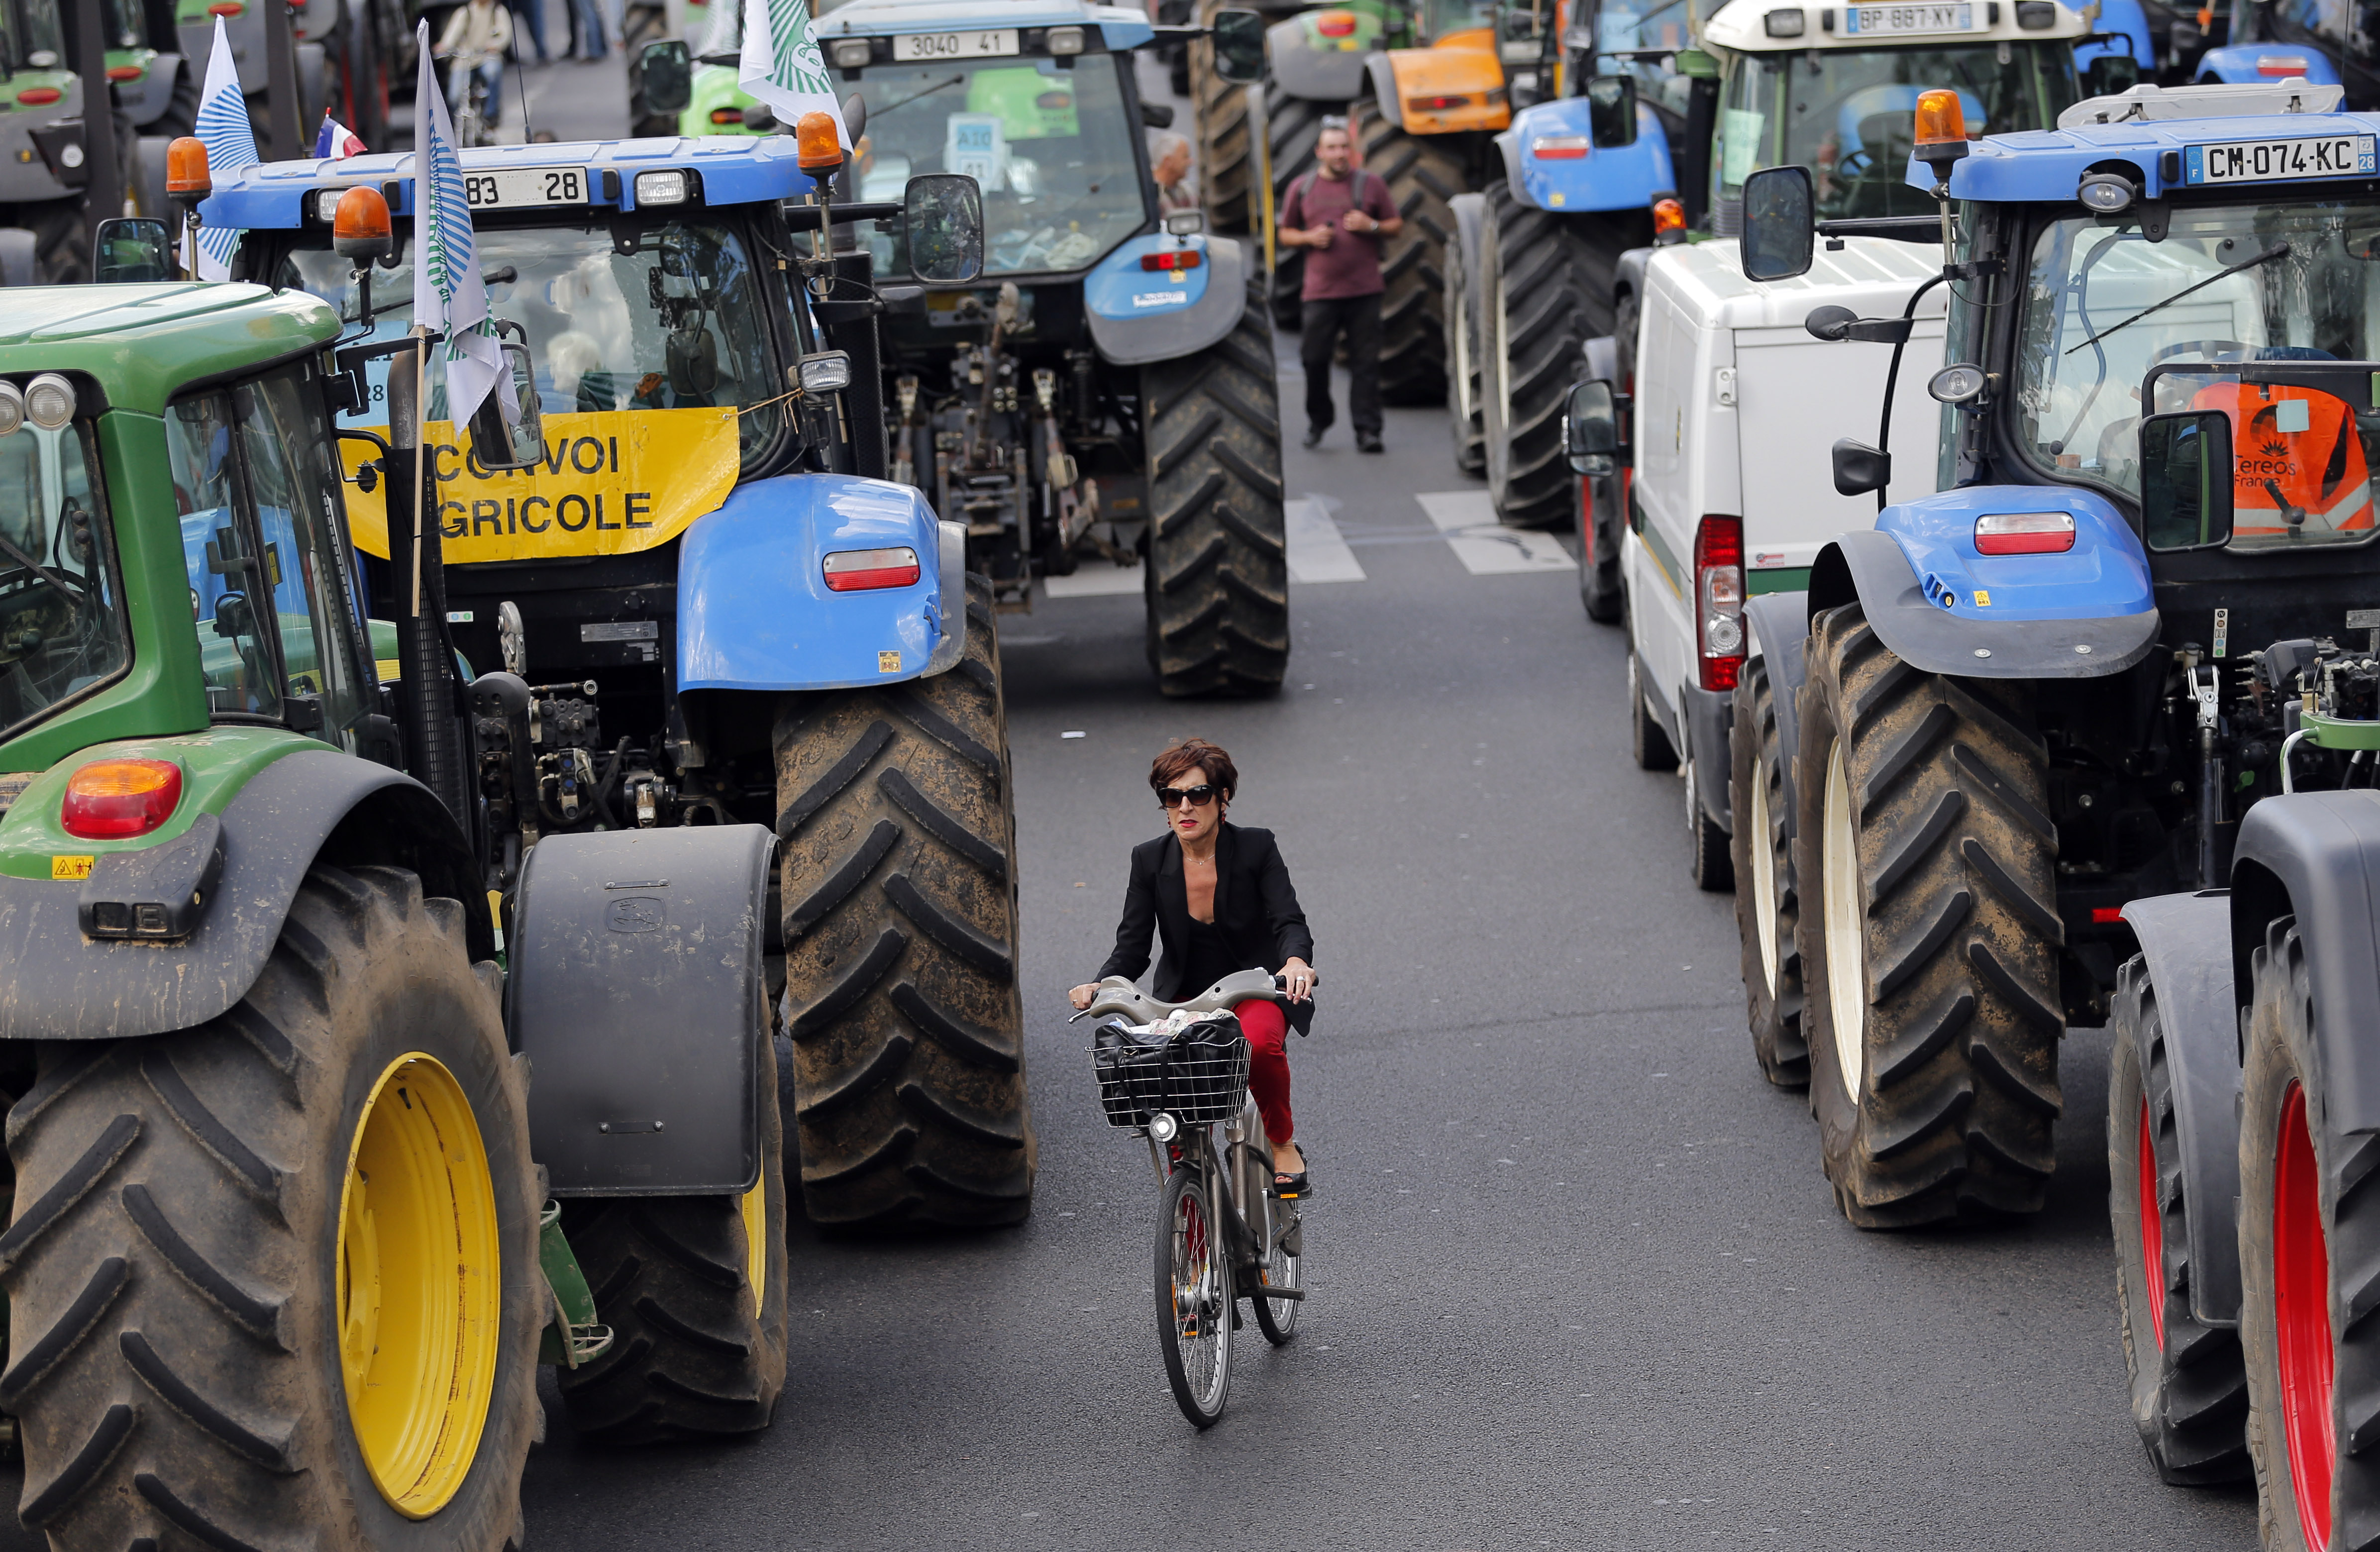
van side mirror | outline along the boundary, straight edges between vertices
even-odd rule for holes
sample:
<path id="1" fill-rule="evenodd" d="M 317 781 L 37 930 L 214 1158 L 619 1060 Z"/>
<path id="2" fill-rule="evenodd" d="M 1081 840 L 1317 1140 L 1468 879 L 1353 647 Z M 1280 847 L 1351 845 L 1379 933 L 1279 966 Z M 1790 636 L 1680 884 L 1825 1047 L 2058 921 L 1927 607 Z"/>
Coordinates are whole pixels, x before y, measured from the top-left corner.
<path id="1" fill-rule="evenodd" d="M 1632 76 L 1597 76 L 1588 81 L 1584 94 L 1588 102 L 1590 139 L 1596 148 L 1615 148 L 1632 145 L 1637 138 L 1637 121 L 1635 82 Z"/>
<path id="2" fill-rule="evenodd" d="M 508 340 L 502 342 L 504 360 L 510 376 L 520 410 L 517 421 L 508 427 L 504 420 L 501 394 L 491 390 L 473 415 L 468 427 L 473 458 L 490 472 L 526 469 L 543 463 L 545 448 L 541 424 L 541 406 L 535 381 L 533 359 L 527 344 Z"/>
<path id="3" fill-rule="evenodd" d="M 2234 473 L 2229 417 L 2220 409 L 2151 416 L 2142 422 L 2139 432 L 2143 539 L 2149 550 L 2168 552 L 2216 547 L 2229 542 L 2233 526 Z"/>
<path id="4" fill-rule="evenodd" d="M 1563 428 L 1564 451 L 1572 470 L 1582 475 L 1606 477 L 1615 472 L 1620 443 L 1616 398 L 1609 381 L 1590 380 L 1574 384 L 1567 397 Z"/>
<path id="5" fill-rule="evenodd" d="M 2090 59 L 2084 70 L 2084 94 L 2086 98 L 2120 94 L 2138 83 L 2140 77 L 2139 64 L 2130 55 L 2104 54 Z"/>
<path id="6" fill-rule="evenodd" d="M 1224 80 L 1244 85 L 1261 79 L 1265 64 L 1265 18 L 1256 10 L 1224 9 L 1217 12 L 1212 22 L 1211 40 L 1215 70 Z"/>
<path id="7" fill-rule="evenodd" d="M 910 177 L 904 192 L 904 224 L 911 271 L 920 280 L 939 284 L 961 284 L 974 280 L 982 273 L 984 253 L 981 188 L 973 177 L 961 174 L 924 174 Z"/>
<path id="8" fill-rule="evenodd" d="M 1741 258 L 1744 276 L 1756 282 L 1792 278 L 1806 273 L 1812 266 L 1815 238 L 1814 188 L 1808 168 L 1784 165 L 1754 172 L 1743 182 Z"/>
<path id="9" fill-rule="evenodd" d="M 691 102 L 691 57 L 687 44 L 683 40 L 667 40 L 648 44 L 639 57 L 639 77 L 645 112 L 655 116 L 680 114 Z"/>
<path id="10" fill-rule="evenodd" d="M 144 218 L 115 218 L 99 222 L 94 241 L 94 281 L 100 284 L 155 282 L 174 280 L 174 245 L 168 224 L 162 220 Z"/>

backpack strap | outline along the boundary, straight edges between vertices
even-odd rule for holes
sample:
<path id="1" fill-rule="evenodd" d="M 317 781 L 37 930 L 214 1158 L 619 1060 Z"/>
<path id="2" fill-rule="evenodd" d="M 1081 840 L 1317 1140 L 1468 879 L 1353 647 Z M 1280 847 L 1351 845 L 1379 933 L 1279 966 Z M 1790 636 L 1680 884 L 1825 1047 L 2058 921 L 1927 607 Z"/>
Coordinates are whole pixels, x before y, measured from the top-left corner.
<path id="1" fill-rule="evenodd" d="M 1282 205 L 1284 211 L 1290 202 L 1302 202 L 1309 191 L 1313 181 L 1317 176 L 1317 170 L 1311 169 L 1293 180 L 1285 195 Z"/>

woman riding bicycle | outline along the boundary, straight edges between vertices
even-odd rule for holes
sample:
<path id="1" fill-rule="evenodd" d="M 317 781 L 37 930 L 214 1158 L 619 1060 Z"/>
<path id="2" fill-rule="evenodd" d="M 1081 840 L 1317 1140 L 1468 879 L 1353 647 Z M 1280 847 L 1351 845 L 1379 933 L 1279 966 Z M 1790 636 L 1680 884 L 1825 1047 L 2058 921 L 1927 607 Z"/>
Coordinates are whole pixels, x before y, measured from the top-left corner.
<path id="1" fill-rule="evenodd" d="M 1163 1001 L 1184 1001 L 1232 973 L 1259 966 L 1286 978 L 1291 1012 L 1265 1000 L 1242 1002 L 1235 1012 L 1250 1048 L 1249 1089 L 1257 1104 L 1274 1158 L 1276 1190 L 1288 1194 L 1310 1194 L 1306 1161 L 1294 1138 L 1284 1037 L 1293 1025 L 1302 1036 L 1310 1031 L 1313 940 L 1271 831 L 1230 825 L 1224 818 L 1237 784 L 1237 769 L 1224 749 L 1195 737 L 1166 750 L 1153 761 L 1148 780 L 1166 811 L 1171 833 L 1135 846 L 1115 947 L 1097 976 L 1135 977 L 1148 968 L 1152 922 L 1164 949 L 1153 991 Z M 1095 983 L 1074 987 L 1069 999 L 1076 1009 L 1089 1008 L 1099 988 Z"/>

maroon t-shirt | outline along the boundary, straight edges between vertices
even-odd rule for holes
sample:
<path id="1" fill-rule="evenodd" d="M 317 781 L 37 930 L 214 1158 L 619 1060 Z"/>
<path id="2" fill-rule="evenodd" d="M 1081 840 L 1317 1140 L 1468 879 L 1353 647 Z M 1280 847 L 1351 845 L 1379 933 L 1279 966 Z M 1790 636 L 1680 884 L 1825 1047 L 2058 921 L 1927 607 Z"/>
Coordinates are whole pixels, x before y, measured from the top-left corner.
<path id="1" fill-rule="evenodd" d="M 1361 169 L 1352 169 L 1347 178 L 1330 179 L 1317 171 L 1293 184 L 1278 219 L 1282 226 L 1302 229 L 1327 224 L 1334 230 L 1329 249 L 1302 248 L 1304 270 L 1302 297 L 1310 300 L 1337 299 L 1380 294 L 1384 289 L 1380 262 L 1381 237 L 1376 233 L 1354 234 L 1342 229 L 1341 220 L 1351 210 L 1360 208 L 1376 220 L 1386 221 L 1399 214 L 1384 178 Z"/>

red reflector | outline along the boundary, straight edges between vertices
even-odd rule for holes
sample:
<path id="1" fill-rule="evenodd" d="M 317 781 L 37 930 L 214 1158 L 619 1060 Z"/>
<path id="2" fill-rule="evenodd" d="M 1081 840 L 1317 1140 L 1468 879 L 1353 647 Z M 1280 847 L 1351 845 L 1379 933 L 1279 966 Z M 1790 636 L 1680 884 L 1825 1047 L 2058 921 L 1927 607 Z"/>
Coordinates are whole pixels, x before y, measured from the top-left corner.
<path id="1" fill-rule="evenodd" d="M 2072 550 L 2075 535 L 2074 518 L 2065 512 L 2042 513 L 1990 514 L 1977 518 L 1974 533 L 1976 550 L 1982 555 L 2003 555 L 2064 552 Z"/>
<path id="2" fill-rule="evenodd" d="M 868 590 L 905 587 L 917 583 L 921 573 L 916 552 L 906 546 L 832 553 L 824 557 L 823 576 L 829 588 L 839 591 Z"/>
<path id="3" fill-rule="evenodd" d="M 63 93 L 59 89 L 45 87 L 28 88 L 18 93 L 16 100 L 20 104 L 30 106 L 42 106 L 55 103 L 61 100 Z"/>
<path id="4" fill-rule="evenodd" d="M 2284 78 L 2305 75 L 2309 67 L 2309 61 L 2303 56 L 2260 55 L 2257 61 L 2257 71 L 2263 77 Z"/>
<path id="5" fill-rule="evenodd" d="M 744 118 L 743 109 L 733 107 L 719 107 L 711 110 L 709 116 L 710 122 L 715 125 L 740 125 Z"/>
<path id="6" fill-rule="evenodd" d="M 1357 18 L 1354 13 L 1342 10 L 1320 12 L 1315 18 L 1316 30 L 1319 35 L 1335 38 L 1352 36 L 1356 30 Z"/>
<path id="7" fill-rule="evenodd" d="M 1185 270 L 1199 267 L 1202 262 L 1202 255 L 1196 250 L 1179 249 L 1156 251 L 1142 255 L 1140 267 L 1145 271 Z"/>
<path id="8" fill-rule="evenodd" d="M 209 15 L 229 18 L 238 17 L 244 13 L 245 6 L 242 0 L 217 0 L 216 4 L 208 5 L 207 11 Z"/>
<path id="9" fill-rule="evenodd" d="M 138 79 L 145 73 L 142 67 L 128 65 L 108 67 L 106 71 L 107 79 L 112 81 L 125 81 Z"/>
<path id="10" fill-rule="evenodd" d="M 146 834 L 167 820 L 177 806 L 183 785 L 182 769 L 173 762 L 142 758 L 92 760 L 70 777 L 61 812 L 61 825 L 69 833 L 87 840 L 117 840 Z"/>
<path id="11" fill-rule="evenodd" d="M 1540 160 L 1584 160 L 1589 153 L 1592 139 L 1586 136 L 1544 136 L 1534 139 L 1530 143 L 1531 156 Z"/>
<path id="12" fill-rule="evenodd" d="M 1466 95 L 1456 94 L 1407 99 L 1408 110 L 1426 112 L 1441 111 L 1469 105 L 1472 100 Z"/>
<path id="13" fill-rule="evenodd" d="M 2122 919 L 2122 911 L 2120 907 L 2093 907 L 2090 914 L 2093 925 L 2105 925 L 2119 923 Z"/>

